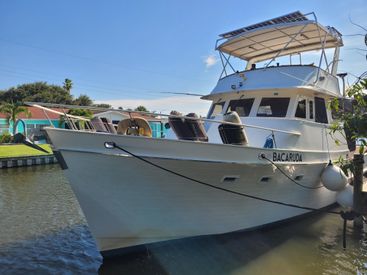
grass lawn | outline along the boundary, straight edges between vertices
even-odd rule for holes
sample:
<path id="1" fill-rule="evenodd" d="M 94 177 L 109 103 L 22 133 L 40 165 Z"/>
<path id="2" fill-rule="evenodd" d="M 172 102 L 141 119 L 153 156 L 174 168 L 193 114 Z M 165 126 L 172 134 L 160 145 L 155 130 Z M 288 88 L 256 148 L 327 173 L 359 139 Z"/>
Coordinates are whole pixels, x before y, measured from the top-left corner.
<path id="1" fill-rule="evenodd" d="M 38 150 L 32 148 L 28 146 L 20 144 L 14 145 L 1 145 L 0 143 L 0 158 L 17 157 L 30 156 L 47 155 L 47 154 Z M 40 144 L 42 145 L 38 145 L 41 147 L 52 154 L 52 152 L 51 148 L 49 144 Z"/>

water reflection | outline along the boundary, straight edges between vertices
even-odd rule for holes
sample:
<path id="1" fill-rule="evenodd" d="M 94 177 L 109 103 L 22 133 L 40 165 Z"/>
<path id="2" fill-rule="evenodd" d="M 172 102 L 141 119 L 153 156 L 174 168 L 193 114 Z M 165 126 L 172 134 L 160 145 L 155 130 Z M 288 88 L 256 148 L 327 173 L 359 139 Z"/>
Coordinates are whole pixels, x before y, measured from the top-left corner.
<path id="1" fill-rule="evenodd" d="M 365 236 L 359 231 L 353 229 L 352 223 L 348 223 L 347 250 L 342 250 L 342 219 L 337 215 L 318 215 L 270 229 L 252 232 L 194 238 L 151 244 L 140 250 L 105 259 L 99 270 L 99 274 L 312 274 L 367 274 L 367 242 Z M 57 165 L 6 169 L 0 170 L 0 274 L 14 273 L 24 274 L 34 270 L 38 274 L 52 274 L 56 273 L 79 274 L 97 273 L 102 260 L 88 229 L 83 215 L 68 183 Z"/>
<path id="2" fill-rule="evenodd" d="M 100 270 L 100 274 L 234 274 L 366 274 L 367 252 L 363 234 L 355 234 L 351 223 L 348 228 L 347 250 L 342 250 L 342 221 L 338 216 L 328 215 L 319 215 L 299 221 L 286 224 L 270 229 L 247 233 L 238 233 L 221 236 L 212 236 L 182 240 L 178 240 L 157 244 L 147 245 L 149 251 L 142 251 L 138 253 L 113 258 L 105 259 Z"/>
<path id="3" fill-rule="evenodd" d="M 97 273 L 102 260 L 88 229 L 78 204 L 68 184 L 57 165 L 49 165 L 6 169 L 0 170 L 0 263 L 1 273 L 23 273 L 27 271 L 37 271 L 37 274 L 68 273 Z"/>
<path id="4" fill-rule="evenodd" d="M 68 227 L 53 233 L 48 232 L 41 236 L 34 237 L 17 241 L 10 242 L 0 247 L 0 267 L 2 274 L 27 274 L 32 271 L 38 274 L 78 274 L 82 273 L 87 274 L 96 273 L 100 265 L 101 261 L 100 255 L 95 246 L 88 229 L 86 226 L 79 225 L 79 226 Z"/>

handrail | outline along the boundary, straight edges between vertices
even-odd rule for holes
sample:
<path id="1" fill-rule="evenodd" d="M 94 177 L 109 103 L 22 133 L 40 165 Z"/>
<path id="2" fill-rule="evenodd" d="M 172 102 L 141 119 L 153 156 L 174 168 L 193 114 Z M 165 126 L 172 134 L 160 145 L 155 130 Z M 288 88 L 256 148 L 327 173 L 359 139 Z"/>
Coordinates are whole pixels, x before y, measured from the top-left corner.
<path id="1" fill-rule="evenodd" d="M 231 125 L 238 126 L 244 126 L 244 127 L 260 129 L 265 130 L 276 132 L 284 133 L 293 135 L 300 136 L 301 134 L 302 133 L 291 131 L 289 131 L 272 128 L 259 126 L 247 124 L 244 124 L 229 122 L 221 120 L 208 119 L 204 118 L 197 118 L 184 116 L 168 115 L 161 115 L 164 116 L 172 117 L 177 118 L 181 118 L 195 120 L 204 121 L 214 123 Z"/>
<path id="2" fill-rule="evenodd" d="M 57 114 L 64 116 L 65 116 L 76 119 L 86 121 L 91 121 L 88 119 L 83 117 L 71 115 L 69 114 L 65 114 L 61 112 L 44 107 L 38 104 L 29 104 L 29 102 L 24 103 L 26 104 L 37 108 L 43 109 L 42 110 Z M 42 102 L 41 104 L 43 104 Z M 46 116 L 47 118 L 47 115 Z M 48 119 L 49 121 L 49 118 Z"/>
<path id="3" fill-rule="evenodd" d="M 26 102 L 25 104 L 46 110 L 57 114 L 64 115 L 63 113 L 41 106 L 43 105 L 47 106 L 62 107 L 72 109 L 80 108 L 85 109 L 89 109 L 109 111 L 114 111 L 122 113 L 135 113 L 153 115 L 157 116 L 177 118 L 193 120 L 202 121 L 213 123 L 241 126 L 258 129 L 288 134 L 298 136 L 302 134 L 294 131 L 289 131 L 278 129 L 272 128 L 253 125 L 247 124 L 232 123 L 227 121 L 210 119 L 206 118 L 199 118 L 184 116 L 173 115 L 161 114 L 152 113 L 150 112 L 132 111 L 113 109 L 102 108 L 90 106 L 85 106 L 67 105 L 48 103 L 38 103 Z M 90 120 L 83 117 L 68 115 L 67 113 L 67 116 L 71 118 L 78 119 L 86 121 Z"/>
<path id="4" fill-rule="evenodd" d="M 283 130 L 274 128 L 258 126 L 254 125 L 246 124 L 239 124 L 222 121 L 216 121 L 212 120 L 212 122 L 217 123 L 225 124 L 234 125 L 244 126 L 245 127 L 258 129 L 265 130 L 273 132 L 278 132 L 293 135 L 300 136 L 301 134 L 300 132 L 290 131 Z"/>
<path id="5" fill-rule="evenodd" d="M 302 34 L 302 31 L 311 23 L 308 23 L 306 24 L 300 29 L 298 33 L 294 34 L 291 38 L 281 50 L 279 51 L 278 52 L 267 64 L 265 68 L 268 68 L 271 63 L 286 49 L 287 49 L 288 45 L 292 43 L 301 32 Z"/>

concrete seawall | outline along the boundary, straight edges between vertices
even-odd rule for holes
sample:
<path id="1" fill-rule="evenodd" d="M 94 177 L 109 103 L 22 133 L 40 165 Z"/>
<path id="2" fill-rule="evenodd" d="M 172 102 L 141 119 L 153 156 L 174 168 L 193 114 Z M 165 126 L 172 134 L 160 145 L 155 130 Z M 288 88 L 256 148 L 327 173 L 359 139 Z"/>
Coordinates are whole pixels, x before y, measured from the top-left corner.
<path id="1" fill-rule="evenodd" d="M 54 155 L 44 155 L 42 156 L 26 156 L 18 157 L 4 158 L 0 158 L 0 169 L 5 168 L 19 167 L 26 166 L 41 165 L 57 163 L 57 160 Z"/>

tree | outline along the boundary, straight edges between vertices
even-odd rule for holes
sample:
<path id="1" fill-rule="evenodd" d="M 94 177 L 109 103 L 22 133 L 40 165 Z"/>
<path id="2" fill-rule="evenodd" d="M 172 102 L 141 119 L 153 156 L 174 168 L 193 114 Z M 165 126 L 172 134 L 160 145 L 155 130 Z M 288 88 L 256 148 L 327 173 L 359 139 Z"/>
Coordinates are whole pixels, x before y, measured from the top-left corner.
<path id="1" fill-rule="evenodd" d="M 346 91 L 350 99 L 343 98 L 341 99 L 334 99 L 330 104 L 331 109 L 335 118 L 335 119 L 332 125 L 330 134 L 332 135 L 337 131 L 343 135 L 348 143 L 348 147 L 352 150 L 356 150 L 356 141 L 358 138 L 361 142 L 358 154 L 363 155 L 367 144 L 364 138 L 367 137 L 367 96 L 364 91 L 367 87 L 367 79 L 365 78 L 353 85 Z M 348 175 L 350 170 L 354 174 L 355 169 L 353 161 L 340 157 L 338 162 L 343 171 Z M 340 144 L 339 140 L 335 139 L 335 143 Z"/>
<path id="2" fill-rule="evenodd" d="M 16 87 L 12 87 L 0 93 L 0 102 L 6 102 L 8 103 L 17 102 L 21 103 L 26 101 L 35 102 L 55 103 L 60 104 L 71 104 L 73 100 L 72 96 L 65 90 L 61 86 L 47 84 L 46 82 L 34 82 L 36 83 L 23 84 Z"/>
<path id="3" fill-rule="evenodd" d="M 367 137 L 367 96 L 364 91 L 367 89 L 367 79 L 365 78 L 353 85 L 346 91 L 348 96 L 351 98 L 351 106 L 352 110 L 346 111 L 346 105 L 348 102 L 344 99 L 341 100 L 335 99 L 331 102 L 330 106 L 333 112 L 334 117 L 338 118 L 334 122 L 332 126 L 332 133 L 338 131 L 342 133 L 345 132 L 346 138 L 352 140 L 352 143 L 354 143 L 356 139 L 361 138 Z M 365 144 L 360 148 L 362 154 Z M 336 140 L 337 144 L 340 141 Z"/>
<path id="4" fill-rule="evenodd" d="M 73 101 L 73 105 L 85 106 L 89 106 L 92 105 L 93 101 L 86 95 L 81 94 L 80 96 Z"/>
<path id="5" fill-rule="evenodd" d="M 64 90 L 68 92 L 70 95 L 71 91 L 73 84 L 72 80 L 71 80 L 67 78 L 64 80 L 63 86 Z"/>
<path id="6" fill-rule="evenodd" d="M 90 119 L 93 117 L 93 113 L 90 110 L 86 109 L 70 109 L 68 112 L 68 114 L 85 118 Z M 61 115 L 59 121 L 59 127 L 62 127 L 63 125 L 67 120 L 64 115 Z M 79 120 L 74 123 L 77 123 L 81 128 L 85 129 L 85 122 L 81 120 Z"/>
<path id="7" fill-rule="evenodd" d="M 145 112 L 149 112 L 147 108 L 144 106 L 141 105 L 139 106 L 136 108 L 135 107 L 135 111 Z"/>
<path id="8" fill-rule="evenodd" d="M 15 103 L 11 102 L 13 103 L 6 103 L 0 106 L 0 112 L 6 115 L 6 119 L 9 126 L 11 121 L 13 125 L 13 134 L 14 136 L 16 132 L 15 123 L 19 114 L 24 113 L 28 118 L 31 115 L 26 107 L 21 106 L 21 103 L 17 102 Z"/>
<path id="9" fill-rule="evenodd" d="M 93 117 L 93 113 L 90 110 L 86 109 L 70 109 L 68 112 L 68 114 L 91 119 Z"/>
<path id="10" fill-rule="evenodd" d="M 109 109 L 110 109 L 113 107 L 109 104 L 102 103 L 98 104 L 94 104 L 91 106 L 95 107 Z"/>

